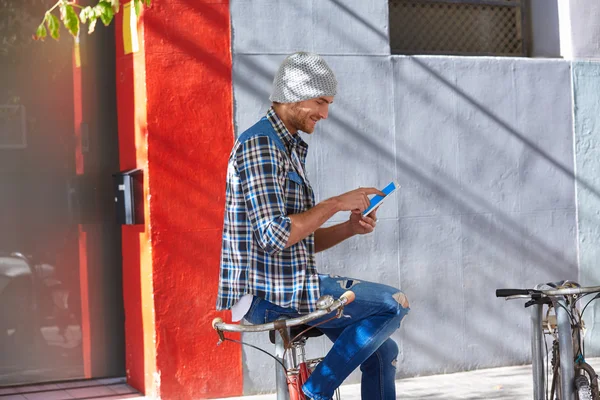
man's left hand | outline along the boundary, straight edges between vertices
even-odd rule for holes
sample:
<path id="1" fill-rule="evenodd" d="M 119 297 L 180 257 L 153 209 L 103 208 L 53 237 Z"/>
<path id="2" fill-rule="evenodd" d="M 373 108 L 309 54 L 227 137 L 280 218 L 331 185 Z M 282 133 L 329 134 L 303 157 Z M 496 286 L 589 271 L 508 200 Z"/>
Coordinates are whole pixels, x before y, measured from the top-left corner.
<path id="1" fill-rule="evenodd" d="M 350 216 L 349 224 L 352 234 L 366 234 L 371 233 L 375 229 L 377 220 L 376 215 L 376 210 L 375 210 L 366 216 L 362 216 L 362 213 L 358 210 L 353 210 Z"/>

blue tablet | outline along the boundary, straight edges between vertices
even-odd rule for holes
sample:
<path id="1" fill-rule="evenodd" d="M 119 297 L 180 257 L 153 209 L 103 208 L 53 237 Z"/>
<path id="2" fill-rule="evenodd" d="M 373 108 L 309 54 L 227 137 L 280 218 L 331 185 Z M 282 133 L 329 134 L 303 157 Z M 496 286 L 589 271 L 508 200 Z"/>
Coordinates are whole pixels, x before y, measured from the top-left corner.
<path id="1" fill-rule="evenodd" d="M 391 194 L 397 190 L 401 186 L 396 182 L 392 181 L 385 187 L 381 190 L 386 196 L 376 195 L 370 199 L 370 205 L 362 214 L 364 217 L 370 213 L 380 206 Z"/>

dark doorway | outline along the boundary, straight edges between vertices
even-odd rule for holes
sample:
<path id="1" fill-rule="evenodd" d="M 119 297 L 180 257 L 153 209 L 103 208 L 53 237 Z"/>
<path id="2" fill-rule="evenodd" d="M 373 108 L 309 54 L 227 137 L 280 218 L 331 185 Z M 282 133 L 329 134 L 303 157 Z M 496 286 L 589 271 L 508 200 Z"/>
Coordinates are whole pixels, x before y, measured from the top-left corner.
<path id="1" fill-rule="evenodd" d="M 60 42 L 48 38 L 42 43 L 30 39 L 45 12 L 55 1 L 39 0 L 0 0 L 0 67 L 0 315 L 0 385 L 124 375 L 124 327 L 121 262 L 121 230 L 115 222 L 111 175 L 119 170 L 115 80 L 115 46 L 113 29 L 98 25 L 94 34 L 88 37 L 85 26 L 80 34 L 79 51 L 72 36 L 62 28 Z"/>

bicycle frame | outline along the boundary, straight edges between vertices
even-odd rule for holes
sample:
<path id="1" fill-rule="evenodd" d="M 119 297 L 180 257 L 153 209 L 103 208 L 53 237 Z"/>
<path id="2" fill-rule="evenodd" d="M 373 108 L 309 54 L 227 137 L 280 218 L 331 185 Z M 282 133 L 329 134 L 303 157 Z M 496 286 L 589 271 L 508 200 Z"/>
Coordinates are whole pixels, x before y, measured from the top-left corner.
<path id="1" fill-rule="evenodd" d="M 553 374 L 551 390 L 552 398 L 556 392 L 561 400 L 574 400 L 577 386 L 578 396 L 588 399 L 599 399 L 597 375 L 593 369 L 583 358 L 582 314 L 578 313 L 577 302 L 581 299 L 580 295 L 594 293 L 600 293 L 600 286 L 592 287 L 581 287 L 576 283 L 569 280 L 557 283 L 536 285 L 535 289 L 499 289 L 495 292 L 497 297 L 518 298 L 530 298 L 525 307 L 531 306 L 531 324 L 532 334 L 531 339 L 534 400 L 546 400 L 547 390 L 544 364 L 545 350 L 545 338 L 543 312 L 543 308 L 545 304 L 552 308 L 556 317 L 556 322 L 548 318 L 548 333 L 554 337 L 553 349 Z M 575 364 L 574 348 L 577 352 L 578 356 L 577 364 Z M 590 301 L 598 298 L 598 294 Z M 554 358 L 558 353 L 558 359 Z"/>
<path id="2" fill-rule="evenodd" d="M 285 371 L 277 361 L 276 364 L 276 376 L 277 400 L 307 400 L 301 388 L 307 381 L 315 367 L 323 359 L 321 358 L 307 360 L 305 353 L 306 338 L 304 337 L 289 339 L 289 329 L 277 330 L 275 341 L 276 349 L 275 354 L 286 367 Z M 336 389 L 335 399 L 339 399 L 339 393 Z"/>
<path id="3" fill-rule="evenodd" d="M 219 344 L 228 339 L 224 337 L 224 332 L 256 332 L 275 331 L 275 343 L 276 347 L 275 358 L 277 362 L 276 367 L 277 400 L 307 400 L 301 388 L 308 379 L 312 371 L 307 362 L 317 362 L 321 359 L 306 360 L 304 349 L 307 338 L 301 335 L 309 329 L 305 330 L 296 337 L 290 339 L 290 327 L 303 325 L 336 311 L 336 315 L 331 318 L 340 318 L 343 314 L 343 307 L 355 300 L 353 291 L 347 291 L 335 301 L 330 295 L 323 296 L 318 300 L 316 306 L 317 310 L 297 318 L 277 320 L 266 324 L 254 325 L 227 324 L 220 318 L 216 318 L 211 322 L 219 337 Z M 231 340 L 243 344 L 242 342 Z M 258 349 L 266 353 L 263 349 Z M 336 393 L 336 398 L 340 396 Z"/>
<path id="4" fill-rule="evenodd" d="M 301 389 L 311 373 L 307 367 L 304 350 L 305 340 L 301 340 L 297 342 L 291 342 L 289 337 L 290 331 L 286 328 L 277 330 L 275 341 L 276 349 L 275 354 L 285 366 L 286 370 L 282 369 L 280 364 L 276 362 L 276 376 L 277 400 L 306 400 L 304 394 Z"/>
<path id="5" fill-rule="evenodd" d="M 571 324 L 569 318 L 566 308 L 568 307 L 564 298 L 553 298 L 554 308 L 556 313 L 560 356 L 559 364 L 562 378 L 561 381 L 561 389 L 564 399 L 572 399 L 574 395 L 574 388 L 572 384 L 574 380 L 574 361 Z M 544 371 L 544 349 L 543 344 L 545 340 L 543 329 L 542 318 L 543 304 L 533 304 L 532 309 L 532 360 L 534 391 L 534 400 L 546 400 L 546 391 Z"/>

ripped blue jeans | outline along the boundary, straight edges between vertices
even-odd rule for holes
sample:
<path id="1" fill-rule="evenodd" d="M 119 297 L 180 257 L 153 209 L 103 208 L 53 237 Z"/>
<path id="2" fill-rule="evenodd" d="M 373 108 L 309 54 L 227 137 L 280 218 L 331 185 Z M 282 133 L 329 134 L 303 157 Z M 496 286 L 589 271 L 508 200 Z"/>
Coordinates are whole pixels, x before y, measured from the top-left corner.
<path id="1" fill-rule="evenodd" d="M 395 399 L 395 383 L 396 361 L 398 354 L 398 346 L 390 337 L 400 326 L 401 321 L 409 310 L 408 302 L 404 294 L 397 289 L 390 286 L 343 277 L 319 275 L 320 293 L 338 298 L 347 290 L 352 290 L 356 295 L 355 301 L 345 307 L 343 318 L 334 319 L 318 327 L 334 344 L 324 359 L 317 367 L 303 388 L 304 393 L 312 400 L 330 400 L 335 390 L 353 370 L 360 366 L 362 373 L 361 387 L 362 399 L 375 400 L 387 400 Z M 254 324 L 270 322 L 282 317 L 293 318 L 299 315 L 295 309 L 283 308 L 255 296 L 245 319 Z M 330 317 L 325 317 L 310 324 L 315 324 Z"/>

